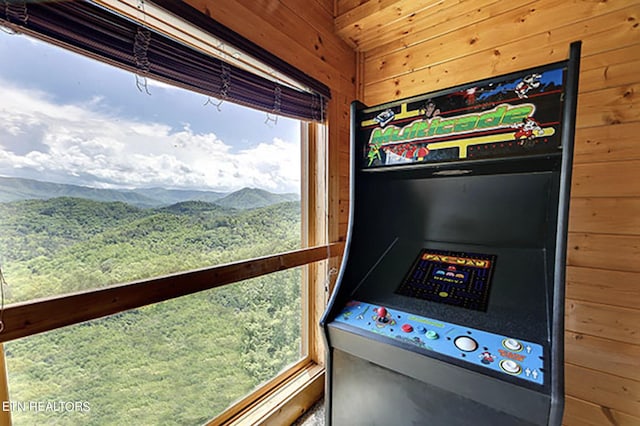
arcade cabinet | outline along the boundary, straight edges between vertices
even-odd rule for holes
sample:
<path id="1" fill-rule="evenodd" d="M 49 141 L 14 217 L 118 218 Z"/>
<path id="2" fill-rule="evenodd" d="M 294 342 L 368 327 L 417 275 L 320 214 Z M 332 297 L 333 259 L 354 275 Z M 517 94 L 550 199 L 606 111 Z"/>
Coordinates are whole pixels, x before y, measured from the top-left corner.
<path id="1" fill-rule="evenodd" d="M 350 217 L 345 253 L 336 286 L 321 322 L 328 348 L 326 393 L 327 425 L 429 425 L 438 426 L 561 425 L 565 390 L 563 385 L 564 287 L 568 210 L 580 49 L 580 42 L 571 44 L 569 60 L 373 107 L 352 103 Z"/>

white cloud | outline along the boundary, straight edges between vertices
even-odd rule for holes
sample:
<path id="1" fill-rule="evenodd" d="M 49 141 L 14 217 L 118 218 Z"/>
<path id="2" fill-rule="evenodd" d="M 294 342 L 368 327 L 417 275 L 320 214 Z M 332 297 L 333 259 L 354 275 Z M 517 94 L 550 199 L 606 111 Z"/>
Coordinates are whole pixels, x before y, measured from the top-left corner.
<path id="1" fill-rule="evenodd" d="M 239 150 L 217 137 L 215 133 L 194 133 L 187 124 L 181 129 L 174 129 L 163 123 L 143 122 L 104 113 L 103 97 L 95 97 L 79 105 L 57 103 L 45 93 L 18 88 L 0 80 L 3 91 L 0 101 L 0 113 L 4 125 L 0 132 L 0 174 L 11 175 L 12 170 L 21 169 L 21 177 L 33 170 L 32 178 L 55 177 L 57 181 L 101 187 L 127 187 L 158 186 L 170 188 L 191 188 L 229 191 L 247 187 L 257 187 L 276 192 L 298 192 L 300 183 L 300 147 L 297 141 L 291 142 L 276 138 Z"/>

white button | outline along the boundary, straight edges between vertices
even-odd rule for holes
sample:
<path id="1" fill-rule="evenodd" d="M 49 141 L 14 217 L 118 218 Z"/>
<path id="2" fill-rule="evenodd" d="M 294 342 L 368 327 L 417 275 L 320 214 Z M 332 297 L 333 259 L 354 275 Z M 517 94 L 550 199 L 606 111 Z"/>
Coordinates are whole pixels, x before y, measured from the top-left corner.
<path id="1" fill-rule="evenodd" d="M 500 366 L 507 372 L 513 374 L 519 374 L 521 370 L 521 368 L 515 361 L 511 360 L 503 360 L 500 362 Z"/>
<path id="2" fill-rule="evenodd" d="M 516 340 L 511 338 L 503 340 L 503 343 L 506 348 L 513 351 L 520 351 L 522 348 L 522 344 Z"/>
<path id="3" fill-rule="evenodd" d="M 469 337 L 465 336 L 458 336 L 454 341 L 455 346 L 459 349 L 466 352 L 471 352 L 476 350 L 478 346 L 477 342 L 473 339 Z"/>

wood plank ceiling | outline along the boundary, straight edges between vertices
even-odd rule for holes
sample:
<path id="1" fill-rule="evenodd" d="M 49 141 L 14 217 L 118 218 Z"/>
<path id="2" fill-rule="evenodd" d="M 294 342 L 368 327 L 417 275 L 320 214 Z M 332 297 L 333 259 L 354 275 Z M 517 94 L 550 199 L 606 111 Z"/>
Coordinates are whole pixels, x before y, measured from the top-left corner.
<path id="1" fill-rule="evenodd" d="M 485 6 L 502 3 L 495 0 L 462 1 L 458 0 L 380 0 L 376 1 L 360 0 L 346 0 L 337 2 L 337 15 L 335 19 L 335 32 L 356 50 L 362 52 L 367 52 L 379 47 L 389 53 L 389 49 L 384 46 L 393 43 L 395 49 L 408 47 L 415 43 L 424 41 L 428 34 L 432 37 L 467 26 L 476 21 L 486 18 L 492 11 Z M 430 33 L 430 28 L 443 23 L 447 23 L 446 27 L 439 27 L 438 34 Z"/>

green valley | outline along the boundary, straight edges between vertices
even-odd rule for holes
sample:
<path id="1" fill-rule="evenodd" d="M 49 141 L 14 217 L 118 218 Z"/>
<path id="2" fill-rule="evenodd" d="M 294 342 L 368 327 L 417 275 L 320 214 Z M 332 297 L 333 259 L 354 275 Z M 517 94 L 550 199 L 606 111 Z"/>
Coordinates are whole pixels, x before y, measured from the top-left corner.
<path id="1" fill-rule="evenodd" d="M 12 401 L 85 401 L 88 411 L 12 411 L 14 424 L 112 425 L 131 424 L 196 425 L 204 422 L 301 356 L 301 269 L 292 269 L 34 336 L 5 343 L 5 353 Z M 155 206 L 146 208 L 134 203 L 63 196 L 46 199 L 21 199 L 0 203 L 0 261 L 8 286 L 5 290 L 5 302 L 9 304 L 132 281 L 300 248 L 300 202 L 293 196 L 246 190 L 238 194 L 218 194 L 215 201 L 184 200 L 170 204 L 154 201 Z M 143 196 L 152 199 L 151 192 Z"/>

